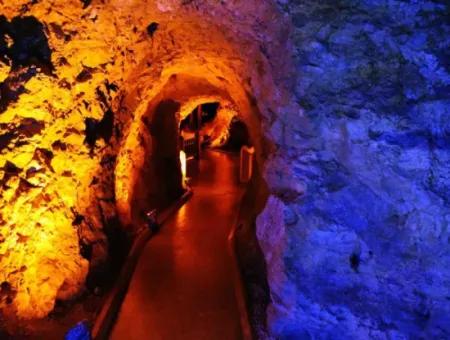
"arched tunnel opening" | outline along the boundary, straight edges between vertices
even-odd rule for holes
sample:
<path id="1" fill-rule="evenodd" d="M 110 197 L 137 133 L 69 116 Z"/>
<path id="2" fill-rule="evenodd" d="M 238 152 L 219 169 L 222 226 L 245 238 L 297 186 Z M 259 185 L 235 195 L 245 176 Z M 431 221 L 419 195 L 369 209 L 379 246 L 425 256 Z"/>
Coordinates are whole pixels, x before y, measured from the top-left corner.
<path id="1" fill-rule="evenodd" d="M 205 150 L 209 149 L 226 151 L 238 154 L 243 146 L 256 146 L 256 155 L 262 155 L 261 149 L 264 143 L 258 121 L 259 114 L 255 105 L 251 104 L 246 93 L 243 103 L 238 104 L 226 87 L 220 87 L 203 78 L 186 74 L 171 74 L 157 92 L 137 109 L 139 113 L 135 114 L 128 136 L 124 140 L 116 166 L 116 194 L 120 217 L 124 225 L 136 225 L 138 221 L 142 222 L 146 212 L 152 209 L 164 209 L 184 192 L 184 179 L 198 170 L 197 149 Z M 262 163 L 264 159 L 260 156 L 252 159 L 256 163 Z M 184 154 L 186 164 L 180 163 L 180 153 Z M 257 140 L 253 143 L 252 134 Z"/>
<path id="2" fill-rule="evenodd" d="M 197 274 L 207 280 L 216 277 L 223 277 L 221 285 L 226 286 L 225 282 L 233 282 L 229 264 L 222 265 L 228 261 L 228 246 L 224 247 L 223 241 L 229 238 L 233 229 L 233 251 L 247 269 L 243 273 L 245 282 L 255 288 L 255 292 L 241 292 L 243 300 L 251 300 L 252 308 L 257 311 L 251 314 L 253 322 L 265 323 L 264 311 L 269 302 L 264 261 L 256 239 L 256 217 L 263 208 L 268 194 L 266 185 L 261 175 L 260 165 L 264 160 L 262 149 L 264 145 L 257 105 L 246 92 L 242 103 L 232 97 L 241 90 L 217 87 L 207 79 L 187 74 L 172 74 L 153 96 L 144 104 L 140 112 L 134 114 L 134 129 L 129 129 L 128 140 L 123 141 L 121 153 L 124 163 L 119 156 L 116 168 L 116 194 L 123 224 L 133 229 L 146 223 L 147 213 L 152 210 L 162 211 L 179 198 L 188 190 L 193 190 L 193 199 L 183 206 L 176 218 L 178 224 L 173 230 L 183 229 L 196 241 L 189 244 L 189 237 L 170 232 L 154 239 L 150 242 L 158 249 L 158 242 L 164 243 L 164 247 L 186 247 L 181 259 L 176 260 L 172 270 L 172 275 L 185 266 L 190 267 L 192 262 L 202 261 L 196 257 L 203 252 L 205 242 L 216 248 L 215 255 L 210 254 L 210 269 L 197 270 Z M 240 173 L 242 165 L 242 151 L 247 148 L 256 149 L 257 158 L 250 157 L 247 162 L 255 163 L 254 170 L 248 183 L 240 183 Z M 123 337 L 131 321 L 126 319 L 127 312 L 123 311 L 113 331 L 116 338 Z M 158 258 L 165 263 L 167 256 L 177 258 L 177 250 L 163 251 L 149 250 L 148 258 Z M 240 314 L 232 310 L 237 307 L 232 304 L 224 309 L 230 308 L 230 315 L 224 323 L 237 324 L 242 328 L 241 321 L 232 318 Z M 218 298 L 228 296 L 227 301 L 235 301 L 233 283 Z M 149 269 L 149 278 L 158 278 L 164 280 L 165 275 L 156 269 Z M 123 171 L 135 172 L 135 176 L 120 177 Z M 132 185 L 118 181 L 121 177 L 132 181 Z M 152 307 L 163 308 L 156 298 Z M 132 298 L 126 298 L 124 304 L 133 304 Z M 154 315 L 156 311 L 149 307 L 147 313 Z M 199 301 L 192 300 L 188 305 L 193 306 Z M 211 327 L 223 328 L 212 322 Z M 122 192 L 123 188 L 130 188 L 130 192 Z M 184 294 L 175 289 L 174 294 Z M 170 293 L 161 292 L 160 297 Z M 134 152 L 137 158 L 129 157 Z M 149 282 L 149 286 L 159 289 Z M 133 158 L 141 162 L 132 162 Z M 189 281 L 186 286 L 189 291 Z"/>
<path id="3" fill-rule="evenodd" d="M 201 153 L 209 149 L 225 150 L 230 152 L 239 153 L 243 146 L 252 146 L 246 125 L 239 117 L 238 111 L 235 107 L 222 108 L 220 102 L 209 102 L 201 103 L 189 113 L 181 111 L 182 103 L 169 99 L 163 99 L 156 106 L 153 112 L 149 112 L 141 118 L 146 130 L 151 137 L 152 142 L 150 154 L 145 157 L 144 163 L 134 190 L 135 195 L 131 205 L 140 209 L 134 215 L 137 223 L 141 223 L 145 217 L 146 212 L 152 209 L 163 210 L 185 192 L 185 180 L 192 176 L 202 176 L 198 173 L 200 157 L 195 157 L 197 152 Z M 145 207 L 140 205 L 145 201 Z M 187 97 L 187 103 L 191 100 Z"/>
<path id="4" fill-rule="evenodd" d="M 176 280 L 190 280 L 195 272 L 203 282 L 192 282 L 198 291 L 213 289 L 205 314 L 223 304 L 228 312 L 220 311 L 220 319 L 226 314 L 235 338 L 241 330 L 241 311 L 236 296 L 235 265 L 227 241 L 230 230 L 236 227 L 237 253 L 242 250 L 252 272 L 243 281 L 250 277 L 261 282 L 267 299 L 268 291 L 263 256 L 257 242 L 255 221 L 269 195 L 264 177 L 265 164 L 275 149 L 267 134 L 267 113 L 276 92 L 269 65 L 258 47 L 243 56 L 240 45 L 251 38 L 243 37 L 234 40 L 220 27 L 194 19 L 198 14 L 184 13 L 187 19 L 172 21 L 161 11 L 160 26 L 148 16 L 149 11 L 136 11 L 133 6 L 153 6 L 148 4 L 105 4 L 94 1 L 96 5 L 69 9 L 86 19 L 89 28 L 83 27 L 79 36 L 73 33 L 79 24 L 65 16 L 64 4 L 57 13 L 43 3 L 29 8 L 38 19 L 39 43 L 47 44 L 52 73 L 48 74 L 35 65 L 22 65 L 19 70 L 9 70 L 7 56 L 5 67 L 1 64 L 2 94 L 11 95 L 7 107 L 2 108 L 2 126 L 9 130 L 2 138 L 0 148 L 8 161 L 1 170 L 2 186 L 8 194 L 0 197 L 0 218 L 12 216 L 6 223 L 9 232 L 0 236 L 8 242 L 1 242 L 0 336 L 30 334 L 37 337 L 60 335 L 78 318 L 86 318 L 92 331 L 99 320 L 116 284 L 126 281 L 121 275 L 129 270 L 129 258 L 139 237 L 148 226 L 148 213 L 155 210 L 161 215 L 190 190 L 194 191 L 193 197 L 173 214 L 172 227 L 161 228 L 161 233 L 152 238 L 150 252 L 160 249 L 162 253 L 139 257 L 162 261 L 163 274 L 178 268 L 184 274 Z M 131 14 L 144 29 L 135 28 L 123 36 L 111 35 L 104 30 L 110 20 L 125 28 L 128 18 L 109 16 L 118 5 Z M 252 179 L 246 184 L 239 182 L 240 153 L 243 146 L 253 150 L 249 159 L 254 169 Z M 146 281 L 141 282 L 141 288 L 134 288 L 133 278 L 129 277 L 130 291 L 145 292 Z M 5 22 L 18 15 L 13 3 L 6 5 L 9 14 Z M 150 285 L 165 278 L 161 273 L 152 273 Z M 183 244 L 188 237 L 176 233 L 183 230 L 194 238 Z M 43 7 L 58 18 L 45 17 Z M 192 153 L 192 139 L 199 148 Z M 148 300 L 143 306 L 159 306 Z M 266 323 L 261 313 L 257 322 Z M 203 300 L 200 295 L 190 306 Z M 167 296 L 163 288 L 158 296 Z M 127 328 L 135 322 L 128 320 Z M 199 157 L 190 157 L 198 151 Z"/>

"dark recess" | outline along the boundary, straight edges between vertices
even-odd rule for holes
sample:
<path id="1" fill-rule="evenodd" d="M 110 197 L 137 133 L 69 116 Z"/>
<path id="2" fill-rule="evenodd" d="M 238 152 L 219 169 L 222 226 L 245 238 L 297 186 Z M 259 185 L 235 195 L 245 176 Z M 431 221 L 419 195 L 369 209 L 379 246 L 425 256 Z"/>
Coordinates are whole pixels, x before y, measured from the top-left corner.
<path id="1" fill-rule="evenodd" d="M 216 118 L 218 109 L 219 109 L 220 103 L 215 102 L 213 103 L 208 103 L 202 104 L 202 126 L 207 123 L 212 122 Z M 184 119 L 180 123 L 180 129 L 182 130 L 195 131 L 195 127 L 197 123 L 196 120 L 196 113 L 199 107 L 197 107 Z"/>
<path id="2" fill-rule="evenodd" d="M 243 145 L 251 146 L 250 138 L 247 126 L 241 120 L 236 117 L 234 117 L 231 122 L 229 128 L 229 137 L 225 144 L 221 147 L 226 150 L 233 151 L 239 151 Z"/>
<path id="3" fill-rule="evenodd" d="M 349 259 L 350 265 L 353 270 L 357 273 L 359 272 L 358 270 L 360 263 L 360 256 L 358 254 L 352 253 Z"/>
<path id="4" fill-rule="evenodd" d="M 81 2 L 83 5 L 83 9 L 87 8 L 90 4 L 91 4 L 92 0 L 81 0 Z"/>
<path id="5" fill-rule="evenodd" d="M 37 74 L 37 70 L 34 68 L 24 68 L 17 72 L 11 72 L 8 76 L 4 81 L 0 83 L 0 114 L 7 110 L 8 106 L 18 100 L 20 95 L 26 92 L 25 85 L 31 78 Z"/>
<path id="6" fill-rule="evenodd" d="M 85 138 L 84 142 L 88 145 L 92 152 L 95 147 L 97 139 L 102 138 L 108 144 L 113 134 L 114 114 L 111 109 L 107 109 L 103 117 L 100 121 L 96 119 L 92 118 L 85 118 Z"/>
<path id="7" fill-rule="evenodd" d="M 10 36 L 13 41 L 13 43 L 6 53 L 12 64 L 12 72 L 19 68 L 35 66 L 41 69 L 46 75 L 51 75 L 54 69 L 51 60 L 51 50 L 49 46 L 47 38 L 44 32 L 44 25 L 31 15 L 24 17 L 15 17 L 8 23 L 4 17 L 0 21 L 4 30 L 0 31 L 0 35 L 4 40 L 6 34 Z"/>
<path id="8" fill-rule="evenodd" d="M 153 22 L 147 26 L 146 31 L 147 29 L 147 34 L 151 37 L 153 37 L 154 34 L 157 30 L 159 26 L 159 24 L 155 22 Z"/>
<path id="9" fill-rule="evenodd" d="M 53 76 L 54 67 L 51 61 L 51 57 L 52 53 L 46 36 L 44 30 L 44 25 L 33 16 L 15 17 L 9 22 L 3 14 L 0 18 L 0 62 L 11 66 L 8 77 L 0 84 L 0 113 L 4 112 L 10 104 L 17 101 L 20 95 L 26 92 L 25 85 L 29 80 L 39 72 Z M 10 47 L 7 43 L 7 36 L 13 41 Z"/>

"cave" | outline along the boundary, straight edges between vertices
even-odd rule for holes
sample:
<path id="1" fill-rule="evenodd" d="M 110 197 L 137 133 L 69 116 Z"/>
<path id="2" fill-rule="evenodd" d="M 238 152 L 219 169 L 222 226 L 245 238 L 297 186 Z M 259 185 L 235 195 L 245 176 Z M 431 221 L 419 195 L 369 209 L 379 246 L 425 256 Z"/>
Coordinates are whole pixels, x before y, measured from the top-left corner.
<path id="1" fill-rule="evenodd" d="M 146 339 L 150 337 L 169 339 L 450 339 L 449 281 L 450 237 L 450 37 L 448 1 L 381 1 L 244 0 L 226 1 L 187 0 L 32 0 L 0 0 L 0 339 Z"/>

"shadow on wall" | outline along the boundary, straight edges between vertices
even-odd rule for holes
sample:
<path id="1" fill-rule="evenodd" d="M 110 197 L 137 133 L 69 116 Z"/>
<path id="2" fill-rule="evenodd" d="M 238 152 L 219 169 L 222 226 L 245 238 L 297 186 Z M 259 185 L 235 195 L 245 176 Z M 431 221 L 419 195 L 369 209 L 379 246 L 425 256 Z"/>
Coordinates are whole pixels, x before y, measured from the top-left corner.
<path id="1" fill-rule="evenodd" d="M 242 146 L 246 145 L 251 146 L 252 144 L 250 139 L 250 135 L 247 127 L 245 123 L 237 117 L 233 117 L 230 123 L 229 130 L 229 135 L 227 140 L 221 148 L 230 151 L 239 152 Z"/>
<path id="2" fill-rule="evenodd" d="M 174 100 L 168 99 L 160 102 L 156 107 L 153 112 L 147 112 L 142 119 L 147 130 L 151 138 L 150 152 L 146 157 L 133 191 L 134 195 L 132 203 L 132 215 L 135 221 L 140 221 L 144 216 L 145 212 L 151 209 L 162 209 L 166 207 L 183 193 L 181 166 L 179 158 L 178 131 L 178 113 L 180 108 L 180 104 Z"/>

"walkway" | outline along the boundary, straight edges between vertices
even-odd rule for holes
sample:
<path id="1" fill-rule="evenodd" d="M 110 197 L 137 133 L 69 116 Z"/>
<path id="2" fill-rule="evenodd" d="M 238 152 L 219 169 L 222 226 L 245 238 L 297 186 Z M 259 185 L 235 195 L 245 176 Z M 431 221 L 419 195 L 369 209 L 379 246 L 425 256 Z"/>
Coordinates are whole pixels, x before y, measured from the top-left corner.
<path id="1" fill-rule="evenodd" d="M 242 339 L 238 308 L 235 296 L 233 265 L 228 246 L 227 238 L 236 218 L 242 190 L 237 184 L 238 172 L 238 157 L 210 151 L 205 153 L 201 165 L 200 177 L 193 182 L 194 195 L 177 213 L 167 221 L 160 232 L 148 242 L 139 260 L 112 334 L 111 339 L 116 340 L 165 339 L 163 340 Z"/>

